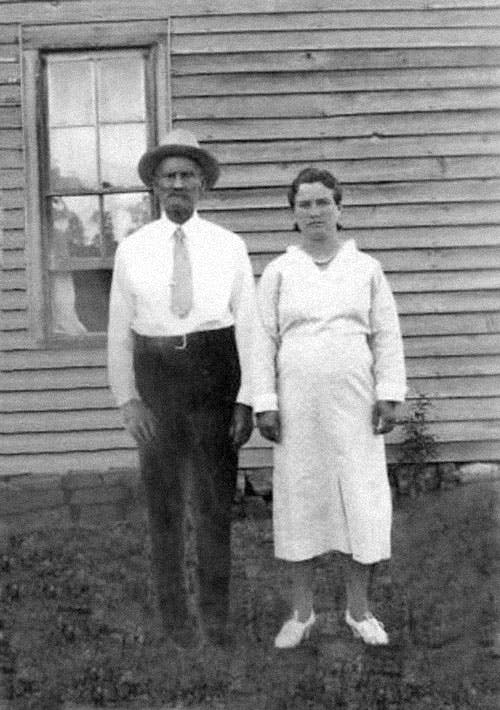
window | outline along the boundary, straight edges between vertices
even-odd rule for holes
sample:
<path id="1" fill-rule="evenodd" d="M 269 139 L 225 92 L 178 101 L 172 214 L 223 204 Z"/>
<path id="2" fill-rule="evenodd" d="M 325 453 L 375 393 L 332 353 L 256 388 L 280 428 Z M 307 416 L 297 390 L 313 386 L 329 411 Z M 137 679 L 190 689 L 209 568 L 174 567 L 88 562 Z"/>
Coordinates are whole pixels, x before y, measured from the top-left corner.
<path id="1" fill-rule="evenodd" d="M 150 194 L 142 187 L 136 171 L 138 160 L 147 147 L 148 121 L 146 106 L 146 54 L 139 49 L 101 52 L 50 53 L 43 56 L 46 97 L 46 159 L 42 196 L 46 228 L 50 334 L 74 336 L 105 331 L 113 256 L 117 243 L 151 219 L 152 209 Z"/>
<path id="2" fill-rule="evenodd" d="M 151 21 L 82 23 L 69 26 L 53 25 L 23 27 L 23 122 L 25 137 L 26 186 L 26 256 L 29 296 L 29 347 L 97 344 L 101 342 L 107 326 L 109 293 L 115 249 L 118 243 L 155 215 L 156 209 L 151 194 L 140 181 L 137 172 L 138 159 L 148 147 L 162 140 L 171 125 L 168 79 L 168 23 L 167 19 Z"/>

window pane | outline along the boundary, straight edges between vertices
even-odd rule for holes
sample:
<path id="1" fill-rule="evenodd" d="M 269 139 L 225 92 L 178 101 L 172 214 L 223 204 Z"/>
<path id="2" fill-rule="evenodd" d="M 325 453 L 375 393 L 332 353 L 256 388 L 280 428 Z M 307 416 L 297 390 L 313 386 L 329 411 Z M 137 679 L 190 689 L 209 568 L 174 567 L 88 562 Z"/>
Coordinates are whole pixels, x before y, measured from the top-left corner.
<path id="1" fill-rule="evenodd" d="M 103 59 L 98 62 L 99 90 L 99 98 L 98 102 L 100 122 L 117 122 L 140 121 L 145 120 L 144 62 L 143 55 L 137 51 L 121 57 L 117 56 L 107 59 Z"/>
<path id="2" fill-rule="evenodd" d="M 107 326 L 112 257 L 118 243 L 150 219 L 152 214 L 152 197 L 144 189 L 137 173 L 137 163 L 147 147 L 148 105 L 146 101 L 146 64 L 149 60 L 141 49 L 102 51 L 51 53 L 46 55 L 47 116 L 46 133 L 49 161 L 45 206 L 48 225 L 47 264 L 47 279 L 50 291 L 51 328 L 53 333 L 75 336 L 106 331 Z M 116 194 L 108 194 L 111 187 Z"/>
<path id="3" fill-rule="evenodd" d="M 88 60 L 76 61 L 60 61 L 48 60 L 48 93 L 49 125 L 71 126 L 78 125 L 93 125 L 95 121 L 94 95 L 91 64 Z"/>
<path id="4" fill-rule="evenodd" d="M 146 128 L 144 124 L 103 125 L 100 130 L 100 146 L 102 179 L 105 186 L 123 187 L 136 186 L 141 184 L 137 171 L 137 165 L 140 158 L 146 149 Z"/>
<path id="5" fill-rule="evenodd" d="M 55 273 L 51 274 L 51 300 L 53 333 L 74 336 L 90 333 L 105 332 L 107 328 L 109 295 L 111 280 L 111 272 L 107 270 L 94 271 L 79 271 Z"/>
<path id="6" fill-rule="evenodd" d="M 151 202 L 149 194 L 145 193 L 110 195 L 104 197 L 104 239 L 106 256 L 113 254 L 117 244 L 141 226 L 151 220 Z"/>
<path id="7" fill-rule="evenodd" d="M 109 297 L 112 271 L 103 270 L 101 271 L 74 271 L 73 275 L 76 297 L 76 311 L 80 320 L 89 332 L 103 332 L 107 331 Z"/>
<path id="8" fill-rule="evenodd" d="M 101 225 L 98 196 L 81 196 L 76 197 L 52 198 L 51 203 L 52 232 L 51 253 L 55 256 L 92 257 L 101 256 Z"/>
<path id="9" fill-rule="evenodd" d="M 69 190 L 85 190 L 96 189 L 98 180 L 97 171 L 96 137 L 94 128 L 56 128 L 49 131 L 50 150 L 50 185 L 52 190 L 62 191 Z"/>

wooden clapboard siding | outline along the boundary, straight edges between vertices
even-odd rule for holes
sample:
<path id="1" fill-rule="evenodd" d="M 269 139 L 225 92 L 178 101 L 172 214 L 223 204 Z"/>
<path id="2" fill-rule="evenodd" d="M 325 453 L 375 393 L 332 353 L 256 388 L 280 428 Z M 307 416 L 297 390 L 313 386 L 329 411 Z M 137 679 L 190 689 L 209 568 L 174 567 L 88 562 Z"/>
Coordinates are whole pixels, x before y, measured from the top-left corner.
<path id="1" fill-rule="evenodd" d="M 120 427 L 120 421 L 107 389 L 89 393 L 86 401 L 83 396 L 84 392 L 76 391 L 77 396 L 72 396 L 73 392 L 62 397 L 59 391 L 50 391 L 45 398 L 36 400 L 37 408 L 27 413 L 22 407 L 26 407 L 27 398 L 20 402 L 18 398 L 10 400 L 11 410 L 6 404 L 7 412 L 2 418 L 1 433 L 15 433 L 41 431 L 90 430 L 97 426 L 104 429 Z M 429 421 L 448 422 L 478 420 L 493 420 L 497 418 L 500 401 L 500 397 L 493 396 L 488 398 L 474 397 L 455 398 L 436 400 L 429 416 Z M 83 407 L 77 411 L 65 411 L 76 407 Z M 42 417 L 39 412 L 46 412 Z"/>
<path id="2" fill-rule="evenodd" d="M 3 356 L 3 370 L 5 386 L 5 398 L 9 392 L 31 392 L 35 387 L 38 391 L 63 389 L 71 392 L 76 386 L 76 381 L 72 378 L 79 378 L 86 387 L 105 387 L 106 381 L 103 371 L 105 364 L 105 354 L 103 350 L 84 349 L 77 353 L 70 350 L 39 351 L 5 352 Z M 488 338 L 484 342 L 485 353 L 466 354 L 461 352 L 457 355 L 453 351 L 446 353 L 440 349 L 438 355 L 423 358 L 409 355 L 407 366 L 410 377 L 458 375 L 481 375 L 500 374 L 500 354 L 488 354 Z M 491 331 L 498 322 L 496 313 L 493 314 L 492 324 L 489 328 L 489 314 L 481 313 L 477 321 L 486 320 L 486 333 L 491 335 Z M 437 316 L 417 316 L 421 318 L 437 318 Z M 402 316 L 403 326 L 407 317 Z"/>
<path id="3" fill-rule="evenodd" d="M 39 432 L 65 432 L 92 431 L 96 428 L 103 430 L 121 430 L 121 418 L 116 409 L 92 408 L 69 412 L 64 411 L 45 410 L 43 417 L 38 411 L 30 412 L 14 412 L 5 414 L 2 419 L 0 433 L 5 434 L 19 434 Z M 500 398 L 492 397 L 488 399 L 472 398 L 441 400 L 433 409 L 432 416 L 428 417 L 430 422 L 447 423 L 448 431 L 451 425 L 457 422 L 470 421 L 478 422 L 477 430 L 482 431 L 481 426 L 490 426 L 489 422 L 496 419 L 500 402 Z M 255 435 L 249 446 L 262 445 L 262 439 Z M 487 422 L 485 425 L 478 423 Z M 462 431 L 459 427 L 456 431 Z"/>
<path id="4" fill-rule="evenodd" d="M 433 226 L 450 224 L 494 224 L 498 221 L 500 213 L 500 202 L 484 202 L 470 203 L 422 204 L 408 204 L 395 206 L 373 205 L 366 207 L 346 207 L 342 215 L 342 224 L 348 230 L 352 228 L 403 227 L 410 224 L 415 225 Z M 220 224 L 227 226 L 231 225 L 240 233 L 256 231 L 277 231 L 290 227 L 294 221 L 288 210 L 256 209 L 247 211 L 241 210 L 236 214 L 232 211 L 219 211 L 215 214 L 207 213 L 209 219 L 217 219 Z"/>
<path id="5" fill-rule="evenodd" d="M 463 227 L 459 225 L 452 229 L 446 227 L 442 229 L 426 226 L 420 229 L 410 228 L 401 229 L 391 228 L 377 230 L 367 229 L 353 229 L 349 230 L 350 235 L 357 240 L 358 245 L 364 250 L 369 250 L 375 247 L 379 250 L 403 247 L 406 243 L 409 247 L 420 246 L 424 248 L 431 248 L 441 234 L 443 247 L 451 247 L 458 244 L 462 236 L 464 246 L 495 246 L 497 241 L 496 226 L 489 230 L 488 225 L 483 225 L 481 229 Z M 252 252 L 261 253 L 281 251 L 297 241 L 297 235 L 286 231 L 277 230 L 272 233 L 273 243 L 269 244 L 269 231 L 255 232 L 248 232 L 244 235 L 248 245 Z M 422 233 L 422 240 L 418 246 L 413 242 Z M 377 236 L 383 232 L 379 240 Z"/>
<path id="6" fill-rule="evenodd" d="M 279 14 L 244 14 L 228 17 L 221 16 L 179 17 L 175 20 L 175 35 L 244 31 L 253 33 L 257 30 L 266 32 L 273 31 L 300 30 L 350 29 L 357 28 L 364 31 L 368 27 L 392 28 L 427 27 L 433 28 L 437 25 L 451 27 L 500 25 L 500 10 L 496 8 L 462 9 L 451 10 L 449 9 L 437 10 L 432 14 L 415 9 L 411 13 L 395 10 L 376 13 L 370 12 L 351 11 L 348 15 L 344 12 L 335 12 L 336 3 L 330 3 L 330 12 L 283 12 Z"/>
<path id="7" fill-rule="evenodd" d="M 0 123 L 0 128 L 18 128 L 21 124 L 21 112 L 19 106 L 13 106 L 3 105 L 0 115 L 1 116 Z M 10 182 L 7 180 L 5 180 L 4 187 L 10 187 Z"/>
<path id="8" fill-rule="evenodd" d="M 14 434 L 2 433 L 3 453 L 10 455 L 41 453 L 63 453 L 69 450 L 78 451 L 105 451 L 110 448 L 125 449 L 135 448 L 134 441 L 121 427 L 114 429 L 110 427 L 96 431 L 90 415 L 86 420 L 87 429 L 83 429 L 70 420 L 68 424 L 76 429 L 63 428 L 59 430 L 54 422 L 52 429 L 28 433 L 20 432 Z M 489 437 L 495 438 L 495 420 L 467 420 L 448 422 L 430 423 L 429 428 L 439 441 L 463 441 L 466 436 L 468 441 L 479 441 Z M 271 448 L 269 443 L 264 440 L 258 433 L 254 432 L 247 447 L 250 451 L 255 448 Z M 388 437 L 388 443 L 395 444 L 402 440 L 403 432 L 397 427 Z M 49 420 L 48 414 L 44 412 L 44 421 Z M 79 420 L 83 418 L 85 414 L 78 414 Z"/>
<path id="9" fill-rule="evenodd" d="M 451 224 L 458 226 L 465 224 L 481 225 L 496 224 L 500 210 L 500 202 L 475 202 L 425 204 L 385 205 L 371 205 L 367 207 L 345 205 L 342 216 L 342 223 L 345 230 L 401 227 L 422 225 L 428 229 L 437 226 Z M 276 208 L 205 211 L 205 216 L 225 226 L 232 226 L 240 233 L 266 233 L 290 229 L 294 219 L 287 208 Z M 7 228 L 15 228 L 20 239 L 24 217 L 21 210 L 4 210 L 4 223 Z M 23 241 L 19 250 L 16 243 L 6 244 L 4 250 L 10 261 L 13 268 L 16 261 L 22 261 L 23 257 L 15 252 L 23 251 L 25 245 Z"/>
<path id="10" fill-rule="evenodd" d="M 137 465 L 133 442 L 123 431 L 107 385 L 103 347 L 40 349 L 29 334 L 28 234 L 24 230 L 25 175 L 18 36 L 23 25 L 24 47 L 32 46 L 42 25 L 53 46 L 69 47 L 79 23 L 89 23 L 87 33 L 98 47 L 113 32 L 121 39 L 144 35 L 150 22 L 171 23 L 171 114 L 175 125 L 192 130 L 218 156 L 223 168 L 220 183 L 203 203 L 203 215 L 239 232 L 246 240 L 257 279 L 268 262 L 296 240 L 285 192 L 298 170 L 309 164 L 323 165 L 338 174 L 344 184 L 343 227 L 361 248 L 380 260 L 396 295 L 404 335 L 411 395 L 423 392 L 432 397 L 431 428 L 440 442 L 438 460 L 500 459 L 500 308 L 500 156 L 500 3 L 496 0 L 321 0 L 242 3 L 236 0 L 65 0 L 57 2 L 0 1 L 0 184 L 3 214 L 3 259 L 1 317 L 2 356 L 1 395 L 2 467 L 12 473 Z M 255 434 L 240 456 L 245 468 L 271 464 L 270 446 Z M 388 438 L 388 458 L 395 457 L 400 430 Z"/>
<path id="11" fill-rule="evenodd" d="M 306 161 L 348 159 L 353 160 L 367 158 L 406 157 L 436 155 L 440 156 L 459 155 L 498 155 L 500 151 L 500 139 L 498 133 L 462 133 L 458 142 L 456 136 L 413 136 L 409 137 L 374 135 L 362 138 L 333 138 L 282 140 L 277 144 L 262 140 L 242 141 L 233 144 L 212 142 L 213 149 L 225 164 L 236 163 L 267 163 L 277 161 L 285 154 L 293 161 Z"/>
<path id="12" fill-rule="evenodd" d="M 447 202 L 492 201 L 500 199 L 500 180 L 494 178 L 481 180 L 455 180 L 426 182 L 422 181 L 378 184 L 365 184 L 345 185 L 343 192 L 343 210 L 348 212 L 352 205 L 379 205 L 384 204 L 422 202 L 432 203 Z M 209 194 L 203 203 L 206 210 L 233 210 L 263 208 L 287 208 L 286 198 L 282 189 L 273 187 L 242 190 L 220 189 Z M 19 206 L 19 202 L 22 198 L 22 191 L 13 192 L 6 207 L 14 208 Z M 457 238 L 462 242 L 463 235 Z"/>
<path id="13" fill-rule="evenodd" d="M 452 111 L 427 113 L 421 112 L 390 114 L 383 113 L 379 114 L 371 113 L 361 115 L 309 117 L 305 118 L 290 117 L 283 120 L 278 118 L 232 119 L 224 118 L 216 121 L 210 118 L 196 120 L 187 119 L 188 125 L 204 141 L 256 140 L 264 136 L 269 140 L 283 140 L 289 138 L 315 138 L 319 137 L 427 135 L 437 133 L 452 134 L 495 131 L 498 127 L 498 114 L 496 110 L 478 108 L 475 113 L 473 122 L 467 113 Z M 178 125 L 183 126 L 182 120 L 178 119 Z"/>
<path id="14" fill-rule="evenodd" d="M 136 468 L 138 464 L 137 455 L 133 449 L 121 449 L 113 450 L 107 450 L 87 451 L 83 450 L 64 452 L 36 453 L 32 455 L 3 455 L 3 468 L 9 475 L 33 473 L 63 473 L 69 470 L 105 470 L 109 468 Z M 451 461 L 500 460 L 500 446 L 496 438 L 488 442 L 486 447 L 483 441 L 469 440 L 446 442 L 440 444 L 436 460 L 441 461 Z M 268 447 L 251 449 L 245 448 L 240 455 L 240 465 L 246 469 L 263 467 L 272 465 L 272 455 Z M 396 457 L 395 447 L 388 445 L 388 461 L 394 461 Z"/>
<path id="15" fill-rule="evenodd" d="M 291 71 L 326 70 L 344 71 L 349 70 L 377 70 L 394 69 L 399 70 L 403 67 L 410 69 L 428 68 L 493 66 L 497 65 L 500 51 L 497 46 L 485 47 L 435 48 L 405 49 L 403 64 L 401 50 L 387 49 L 372 49 L 369 54 L 363 50 L 330 48 L 323 50 L 297 50 L 277 51 L 266 48 L 258 54 L 246 54 L 236 51 L 210 57 L 210 64 L 207 68 L 207 61 L 204 54 L 177 57 L 173 73 L 173 77 L 188 76 L 195 72 L 199 74 L 211 75 L 229 72 L 233 74 L 253 72 L 258 75 L 262 73 Z"/>
<path id="16" fill-rule="evenodd" d="M 68 0 L 57 5 L 49 0 L 45 1 L 1 0 L 3 22 L 16 23 L 47 24 L 58 22 L 79 22 L 102 21 L 113 19 L 120 20 L 138 20 L 137 0 L 104 0 L 100 2 L 93 0 Z M 167 0 L 161 4 L 156 0 L 141 0 L 140 19 L 154 19 L 167 13 L 176 18 L 183 17 L 201 17 L 214 16 L 224 18 L 230 15 L 238 20 L 241 15 L 263 14 L 267 17 L 280 13 L 294 13 L 301 12 L 314 13 L 331 11 L 331 0 L 308 0 L 306 10 L 294 0 L 279 0 L 279 3 L 271 3 L 267 0 L 255 0 L 251 3 L 243 3 L 239 0 Z M 383 13 L 398 10 L 408 13 L 405 27 L 412 26 L 411 18 L 416 11 L 436 11 L 484 8 L 487 11 L 498 6 L 497 0 L 336 0 L 335 7 L 337 12 L 379 11 Z M 440 24 L 435 21 L 430 26 L 435 26 Z M 228 23 L 223 24 L 228 32 Z"/>
<path id="17" fill-rule="evenodd" d="M 59 412 L 87 410 L 94 411 L 101 409 L 110 409 L 115 405 L 108 388 L 73 388 L 69 390 L 53 390 L 3 393 L 2 398 L 2 408 L 7 413 L 17 413 L 23 416 L 29 413 L 51 411 Z"/>
<path id="18" fill-rule="evenodd" d="M 277 30 L 248 32 L 202 33 L 180 35 L 173 33 L 173 51 L 180 54 L 202 53 L 207 54 L 225 52 L 258 51 L 271 47 L 275 50 L 292 49 L 296 50 L 327 49 L 333 47 L 341 49 L 374 49 L 386 47 L 398 48 L 438 46 L 496 46 L 498 41 L 496 34 L 489 27 L 459 28 L 410 28 L 395 29 L 385 28 L 371 29 L 312 30 L 308 31 L 298 30 L 283 31 Z"/>
<path id="19" fill-rule="evenodd" d="M 203 75 L 203 84 L 200 88 L 200 75 L 181 76 L 172 80 L 172 89 L 180 96 L 214 96 L 260 94 L 279 94 L 288 93 L 287 88 L 293 81 L 294 91 L 305 95 L 317 92 L 331 94 L 335 92 L 398 90 L 411 86 L 413 91 L 420 89 L 437 89 L 483 87 L 497 87 L 499 83 L 499 71 L 496 67 L 452 68 L 435 68 L 431 74 L 425 69 L 372 70 L 352 71 L 317 71 L 314 77 L 298 76 L 296 72 L 281 73 L 275 72 L 257 73 L 242 83 L 240 73 Z"/>
<path id="20" fill-rule="evenodd" d="M 496 174 L 498 167 L 498 156 L 476 156 L 424 157 L 414 158 L 389 158 L 366 160 L 335 160 L 327 159 L 316 161 L 266 164 L 228 165 L 221 176 L 220 187 L 244 188 L 248 182 L 248 174 L 251 169 L 254 186 L 288 186 L 300 169 L 309 163 L 314 164 L 320 163 L 328 169 L 343 175 L 345 183 L 354 183 L 358 180 L 372 183 L 423 180 L 459 179 L 466 175 L 471 178 L 488 178 Z"/>
<path id="21" fill-rule="evenodd" d="M 24 191 L 21 189 L 4 189 L 2 193 L 2 204 L 4 209 L 8 209 L 22 207 L 24 204 Z M 17 141 L 22 142 L 22 134 L 21 130 L 10 131 L 8 128 L 4 131 L 0 129 L 0 148 L 6 145 L 16 145 Z"/>
<path id="22" fill-rule="evenodd" d="M 497 210 L 498 132 L 498 36 L 483 29 L 498 23 L 497 9 L 481 7 L 462 13 L 458 8 L 421 12 L 386 7 L 367 16 L 359 6 L 348 13 L 335 11 L 312 14 L 251 15 L 245 12 L 231 17 L 175 18 L 173 24 L 172 84 L 174 119 L 206 140 L 225 165 L 221 185 L 207 205 L 207 215 L 241 232 L 247 241 L 257 275 L 272 257 L 294 241 L 284 188 L 304 164 L 321 163 L 337 172 L 346 184 L 343 223 L 362 247 L 378 258 L 389 273 L 401 313 L 409 370 L 414 388 L 431 393 L 441 403 L 440 388 L 465 402 L 477 389 L 476 410 L 499 384 L 492 379 L 498 368 L 499 215 Z M 445 428 L 438 433 L 446 442 L 458 438 L 483 441 L 487 452 L 496 429 L 488 425 L 473 428 L 467 436 L 460 424 L 454 431 Z M 436 409 L 437 423 L 453 416 L 453 407 Z M 498 420 L 497 401 L 490 402 L 488 423 Z M 473 419 L 464 405 L 454 422 Z"/>
<path id="23" fill-rule="evenodd" d="M 42 472 L 48 474 L 62 474 L 69 471 L 94 470 L 103 471 L 114 468 L 137 468 L 138 460 L 136 452 L 132 449 L 106 449 L 108 450 L 56 452 L 13 455 L 2 455 L 2 471 L 4 475 L 29 474 L 38 474 Z"/>
<path id="24" fill-rule="evenodd" d="M 174 118 L 184 120 L 189 117 L 199 119 L 207 115 L 214 118 L 257 118 L 263 114 L 276 118 L 334 115 L 351 115 L 375 112 L 382 113 L 391 113 L 406 111 L 473 110 L 480 104 L 482 108 L 497 109 L 500 105 L 500 98 L 497 88 L 440 89 L 436 90 L 410 90 L 406 89 L 377 91 L 322 93 L 311 93 L 306 96 L 297 92 L 292 80 L 290 80 L 293 93 L 257 95 L 204 96 L 203 89 L 199 88 L 201 96 L 180 97 L 175 101 Z"/>
<path id="25" fill-rule="evenodd" d="M 16 291 L 11 292 L 5 291 L 2 296 L 2 310 L 6 311 L 13 310 L 24 310 L 28 305 L 27 297 L 25 292 L 23 291 L 16 292 Z"/>
<path id="26" fill-rule="evenodd" d="M 427 335 L 452 335 L 459 330 L 462 334 L 485 333 L 497 333 L 500 326 L 500 314 L 497 310 L 492 312 L 460 313 L 455 313 L 452 320 L 448 314 L 401 314 L 401 327 L 404 336 Z M 26 317 L 26 307 L 15 306 L 9 307 L 8 299 L 4 298 L 7 303 L 3 305 L 3 326 L 6 331 L 17 330 L 24 325 Z M 33 355 L 33 363 L 38 368 L 53 367 L 57 358 L 51 353 L 49 362 L 42 360 L 38 352 L 28 353 Z M 17 369 L 23 369 L 18 352 L 10 353 Z M 5 353 L 3 365 L 6 369 L 6 362 L 13 361 L 7 358 L 8 353 Z M 104 359 L 100 358 L 100 364 L 104 367 Z M 75 359 L 73 354 L 71 365 Z M 94 363 L 96 358 L 92 355 Z"/>

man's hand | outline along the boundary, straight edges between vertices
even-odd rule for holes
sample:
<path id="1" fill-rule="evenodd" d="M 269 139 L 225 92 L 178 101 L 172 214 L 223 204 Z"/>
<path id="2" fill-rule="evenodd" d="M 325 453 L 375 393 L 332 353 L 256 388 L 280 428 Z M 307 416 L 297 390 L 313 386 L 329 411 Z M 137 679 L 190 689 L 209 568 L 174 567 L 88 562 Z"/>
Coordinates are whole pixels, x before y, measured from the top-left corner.
<path id="1" fill-rule="evenodd" d="M 384 400 L 378 400 L 373 407 L 372 420 L 373 430 L 375 434 L 385 434 L 390 432 L 396 424 L 396 412 L 397 402 Z"/>
<path id="2" fill-rule="evenodd" d="M 137 399 L 131 399 L 120 407 L 124 423 L 127 430 L 139 445 L 144 445 L 150 442 L 155 437 L 155 423 L 154 416 L 150 410 L 145 406 L 141 400 Z"/>
<path id="3" fill-rule="evenodd" d="M 268 410 L 270 411 L 259 412 L 256 416 L 258 429 L 263 437 L 273 442 L 279 443 L 281 439 L 281 429 L 280 416 L 278 410 Z"/>
<path id="4" fill-rule="evenodd" d="M 229 434 L 233 442 L 234 447 L 238 449 L 248 441 L 251 435 L 253 428 L 253 419 L 252 408 L 242 403 L 236 403 L 234 409 L 232 422 L 230 428 Z"/>

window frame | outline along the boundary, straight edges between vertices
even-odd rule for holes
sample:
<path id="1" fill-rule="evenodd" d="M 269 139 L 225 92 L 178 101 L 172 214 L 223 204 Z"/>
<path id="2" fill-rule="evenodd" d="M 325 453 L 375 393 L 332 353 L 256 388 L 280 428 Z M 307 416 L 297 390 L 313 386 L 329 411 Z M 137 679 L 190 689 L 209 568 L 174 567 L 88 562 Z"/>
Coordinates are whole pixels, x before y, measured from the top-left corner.
<path id="1" fill-rule="evenodd" d="M 151 88 L 145 97 L 152 123 L 148 132 L 148 146 L 162 141 L 172 124 L 170 93 L 170 39 L 168 18 L 155 21 L 86 23 L 67 26 L 55 25 L 22 28 L 22 75 L 22 109 L 25 155 L 25 214 L 26 260 L 30 347 L 43 349 L 102 347 L 106 340 L 106 333 L 92 333 L 76 336 L 51 333 L 49 283 L 50 271 L 45 246 L 48 242 L 48 228 L 42 188 L 47 157 L 43 63 L 43 55 L 48 52 L 65 51 L 85 51 L 141 49 L 150 52 L 147 81 Z"/>

